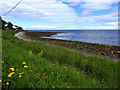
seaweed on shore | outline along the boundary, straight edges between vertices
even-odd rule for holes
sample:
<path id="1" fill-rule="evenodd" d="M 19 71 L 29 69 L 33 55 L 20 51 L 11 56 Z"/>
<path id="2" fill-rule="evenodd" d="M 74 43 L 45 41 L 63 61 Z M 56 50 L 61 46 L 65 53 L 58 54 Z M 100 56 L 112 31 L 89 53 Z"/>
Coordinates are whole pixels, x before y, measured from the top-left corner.
<path id="1" fill-rule="evenodd" d="M 83 52 L 83 53 L 87 53 L 91 55 L 94 54 L 92 55 L 97 55 L 107 57 L 111 59 L 115 59 L 119 60 L 120 56 L 119 58 L 120 54 L 119 56 L 120 52 L 120 47 L 118 46 L 113 46 L 101 44 L 91 43 L 81 42 L 77 41 L 63 40 L 58 39 L 44 38 L 40 38 L 44 36 L 45 36 L 49 37 L 48 36 L 50 37 L 51 35 L 55 35 L 59 33 L 63 33 L 61 32 L 25 32 L 26 38 L 28 38 L 32 40 L 42 41 L 45 42 L 56 45 L 61 46 L 63 46 L 67 48 L 72 49 Z"/>

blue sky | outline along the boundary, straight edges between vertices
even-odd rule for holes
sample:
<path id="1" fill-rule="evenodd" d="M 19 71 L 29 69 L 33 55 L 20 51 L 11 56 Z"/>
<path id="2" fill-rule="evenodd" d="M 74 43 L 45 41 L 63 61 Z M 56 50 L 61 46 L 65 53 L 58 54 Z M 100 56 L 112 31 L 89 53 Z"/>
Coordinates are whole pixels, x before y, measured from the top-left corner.
<path id="1" fill-rule="evenodd" d="M 109 1 L 102 0 L 96 1 L 98 0 L 24 0 L 11 12 L 7 15 L 3 17 L 2 15 L 11 9 L 14 5 L 20 1 L 14 0 L 6 0 L 6 2 L 4 2 L 0 3 L 0 8 L 2 8 L 2 13 L 0 13 L 3 19 L 7 21 L 9 21 L 16 25 L 22 26 L 25 30 L 48 30 L 73 29 L 117 29 L 118 27 L 118 0 L 107 0 Z"/>

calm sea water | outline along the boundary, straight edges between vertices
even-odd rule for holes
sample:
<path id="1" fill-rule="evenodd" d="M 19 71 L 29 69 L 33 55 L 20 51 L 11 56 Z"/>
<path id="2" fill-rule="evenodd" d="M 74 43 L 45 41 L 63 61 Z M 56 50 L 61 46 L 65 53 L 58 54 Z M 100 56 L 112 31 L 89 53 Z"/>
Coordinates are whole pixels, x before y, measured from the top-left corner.
<path id="1" fill-rule="evenodd" d="M 118 44 L 118 40 L 119 40 L 118 38 L 119 34 L 118 36 L 118 31 L 116 30 L 44 30 L 42 31 L 53 32 L 63 32 L 65 33 L 56 34 L 58 35 L 53 35 L 50 37 L 42 37 L 45 38 L 50 38 L 57 39 L 68 40 L 77 41 L 84 42 L 93 43 L 104 44 L 109 45 L 120 46 L 120 44 Z"/>

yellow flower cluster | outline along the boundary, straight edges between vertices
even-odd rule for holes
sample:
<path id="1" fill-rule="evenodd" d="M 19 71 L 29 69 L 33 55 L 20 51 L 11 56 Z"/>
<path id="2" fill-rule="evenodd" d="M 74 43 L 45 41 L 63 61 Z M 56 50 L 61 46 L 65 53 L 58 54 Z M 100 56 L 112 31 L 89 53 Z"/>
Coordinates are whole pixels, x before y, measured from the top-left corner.
<path id="1" fill-rule="evenodd" d="M 8 77 L 10 77 L 14 74 L 13 70 L 14 72 L 16 70 L 14 68 L 9 68 L 9 70 L 12 70 L 12 73 L 10 73 L 9 72 Z M 22 77 L 22 74 L 24 74 L 24 72 L 20 73 L 19 72 L 19 77 Z M 24 68 L 29 68 L 27 67 L 29 66 L 25 65 Z M 26 62 L 21 63 L 23 64 L 26 64 Z M 17 72 L 19 70 L 17 69 L 16 69 Z M 3 62 L 2 61 L 2 63 L 3 63 Z"/>
<path id="2" fill-rule="evenodd" d="M 27 67 L 29 66 L 25 65 L 24 68 L 29 68 Z M 27 63 L 25 62 L 22 63 L 25 64 Z"/>
<path id="3" fill-rule="evenodd" d="M 11 77 L 14 73 L 15 74 L 15 69 L 14 68 L 9 68 L 9 70 L 13 71 L 7 75 L 9 76 L 7 77 Z M 26 63 L 27 62 L 22 62 L 23 65 L 24 63 L 24 68 L 28 68 L 30 66 L 25 65 Z M 24 72 L 20 72 L 22 73 L 19 73 L 19 77 L 22 77 L 22 74 L 24 74 Z M 6 85 L 9 85 L 9 82 L 6 82 Z M 16 69 L 17 72 L 19 70 L 17 69 Z M 1 80 L 0 80 L 1 83 L 3 81 Z M 4 63 L 4 61 L 1 62 Z"/>
<path id="4" fill-rule="evenodd" d="M 19 72 L 19 77 L 22 77 L 22 74 L 24 74 L 24 72 L 20 73 Z"/>

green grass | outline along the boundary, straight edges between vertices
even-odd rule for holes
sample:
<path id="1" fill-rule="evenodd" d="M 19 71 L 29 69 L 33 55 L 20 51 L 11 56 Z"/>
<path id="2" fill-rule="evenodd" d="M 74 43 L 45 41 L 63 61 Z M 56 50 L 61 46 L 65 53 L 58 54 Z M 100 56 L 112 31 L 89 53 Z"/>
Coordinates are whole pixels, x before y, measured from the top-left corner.
<path id="1" fill-rule="evenodd" d="M 48 88 L 52 87 L 53 88 L 99 88 L 110 88 L 119 87 L 119 79 L 118 77 L 119 73 L 118 62 L 111 60 L 106 59 L 108 58 L 102 58 L 95 56 L 86 56 L 83 54 L 79 52 L 71 51 L 62 47 L 58 47 L 58 46 L 55 47 L 47 45 L 41 42 L 30 42 L 17 39 L 14 35 L 17 31 L 3 31 L 2 43 L 3 47 L 2 56 L 2 61 L 5 61 L 2 65 L 3 74 L 2 79 L 3 79 L 2 83 L 3 88 L 32 88 L 30 87 L 37 88 Z M 12 72 L 8 69 L 12 67 L 16 69 L 14 70 L 18 69 L 19 70 L 14 72 L 16 73 L 11 76 L 13 77 L 8 77 L 9 72 Z M 26 64 L 30 67 L 28 68 L 24 68 L 24 66 L 21 62 L 26 62 Z M 25 73 L 21 76 L 23 77 L 19 77 L 19 72 L 23 72 Z M 6 85 L 6 81 L 7 82 L 11 83 L 8 85 Z M 29 54 L 30 50 L 32 51 L 31 55 Z M 46 74 L 44 77 L 44 73 Z M 29 71 L 32 70 L 32 72 Z M 26 77 L 27 75 L 28 79 Z M 37 78 L 34 77 L 37 76 Z M 47 75 L 47 80 L 46 78 Z"/>

